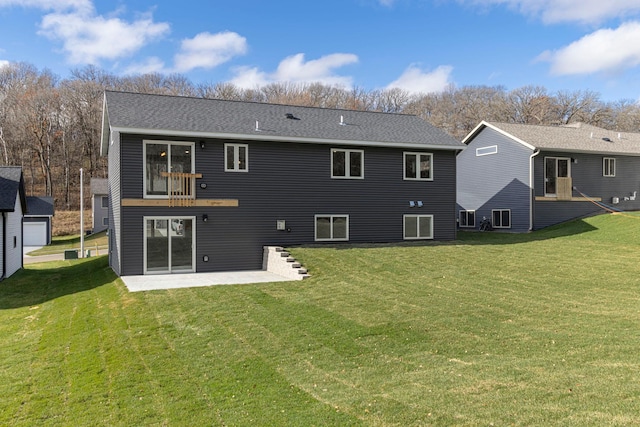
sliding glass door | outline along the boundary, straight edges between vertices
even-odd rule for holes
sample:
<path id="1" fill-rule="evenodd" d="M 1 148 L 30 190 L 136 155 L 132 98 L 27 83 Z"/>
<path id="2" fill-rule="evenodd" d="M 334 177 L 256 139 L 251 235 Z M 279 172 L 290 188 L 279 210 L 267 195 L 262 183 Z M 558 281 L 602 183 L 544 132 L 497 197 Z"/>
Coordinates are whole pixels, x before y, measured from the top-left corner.
<path id="1" fill-rule="evenodd" d="M 145 241 L 144 256 L 145 274 L 191 272 L 195 271 L 194 264 L 195 253 L 194 240 L 194 217 L 145 217 Z"/>

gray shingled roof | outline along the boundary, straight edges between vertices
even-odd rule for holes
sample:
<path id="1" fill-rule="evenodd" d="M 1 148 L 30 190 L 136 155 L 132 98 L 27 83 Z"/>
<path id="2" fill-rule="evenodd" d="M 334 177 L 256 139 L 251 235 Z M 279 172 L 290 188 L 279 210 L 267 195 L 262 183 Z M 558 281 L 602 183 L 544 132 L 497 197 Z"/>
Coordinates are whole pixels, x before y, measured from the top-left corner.
<path id="1" fill-rule="evenodd" d="M 22 168 L 17 166 L 0 166 L 0 212 L 13 212 L 15 209 L 16 197 L 20 195 L 23 213 L 26 209 L 26 197 L 24 188 L 24 184 L 22 172 Z"/>
<path id="2" fill-rule="evenodd" d="M 94 195 L 108 195 L 108 180 L 105 178 L 91 178 L 90 184 L 91 194 Z"/>
<path id="3" fill-rule="evenodd" d="M 559 126 L 549 126 L 501 123 L 488 123 L 493 126 L 539 149 L 573 152 L 634 155 L 640 155 L 640 133 L 632 133 L 611 131 L 582 123 L 577 123 Z M 469 135 L 465 140 L 469 139 Z"/>
<path id="4" fill-rule="evenodd" d="M 199 137 L 223 137 L 239 139 L 339 143 L 365 145 L 385 144 L 460 150 L 465 146 L 449 135 L 416 116 L 410 115 L 330 109 L 247 102 L 106 91 L 105 96 L 103 139 L 103 154 L 108 146 L 108 126 L 113 130 L 134 133 L 147 133 Z M 287 118 L 287 114 L 293 115 L 296 119 Z M 341 118 L 345 124 L 340 126 Z"/>
<path id="5" fill-rule="evenodd" d="M 26 199 L 28 214 L 27 216 L 54 216 L 54 202 L 52 197 L 48 196 L 27 196 Z"/>

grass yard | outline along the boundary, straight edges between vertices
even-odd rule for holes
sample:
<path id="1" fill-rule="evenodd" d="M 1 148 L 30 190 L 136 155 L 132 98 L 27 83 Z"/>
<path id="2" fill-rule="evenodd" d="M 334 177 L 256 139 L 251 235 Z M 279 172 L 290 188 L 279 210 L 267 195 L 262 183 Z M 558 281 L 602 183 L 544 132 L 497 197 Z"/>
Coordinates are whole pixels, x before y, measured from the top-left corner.
<path id="1" fill-rule="evenodd" d="M 28 254 L 35 256 L 61 253 L 68 249 L 79 249 L 81 245 L 80 240 L 80 235 L 57 236 L 53 236 L 51 244 L 31 252 Z M 92 250 L 92 254 L 95 256 L 96 252 L 106 253 L 108 246 L 108 238 L 105 231 L 98 233 L 89 235 L 84 238 L 84 246 L 86 250 Z"/>
<path id="2" fill-rule="evenodd" d="M 83 425 L 144 426 L 187 425 L 250 426 L 417 426 L 421 425 L 612 426 L 640 425 L 640 216 L 604 215 L 525 235 L 489 233 L 461 233 L 459 242 L 400 246 L 294 248 L 291 253 L 309 268 L 313 278 L 300 282 L 185 289 L 130 294 L 108 268 L 105 257 L 31 265 L 0 285 L 0 425 L 33 426 Z"/>

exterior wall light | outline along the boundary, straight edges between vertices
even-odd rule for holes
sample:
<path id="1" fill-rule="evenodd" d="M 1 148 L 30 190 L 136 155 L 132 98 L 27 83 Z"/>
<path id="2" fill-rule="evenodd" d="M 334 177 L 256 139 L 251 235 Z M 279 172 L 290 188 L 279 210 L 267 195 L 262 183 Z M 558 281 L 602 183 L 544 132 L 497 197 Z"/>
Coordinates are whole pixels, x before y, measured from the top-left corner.
<path id="1" fill-rule="evenodd" d="M 202 217 L 203 222 L 207 222 L 208 220 L 208 214 L 203 214 Z"/>

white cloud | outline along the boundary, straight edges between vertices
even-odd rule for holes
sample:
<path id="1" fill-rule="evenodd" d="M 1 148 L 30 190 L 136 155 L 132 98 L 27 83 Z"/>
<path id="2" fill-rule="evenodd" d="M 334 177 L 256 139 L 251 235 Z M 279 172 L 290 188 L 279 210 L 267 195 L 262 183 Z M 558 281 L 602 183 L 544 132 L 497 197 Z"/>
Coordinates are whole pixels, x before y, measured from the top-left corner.
<path id="1" fill-rule="evenodd" d="M 636 0 L 456 0 L 460 3 L 485 6 L 504 5 L 516 10 L 520 13 L 530 16 L 539 17 L 546 23 L 575 22 L 592 24 L 601 22 L 608 19 L 615 18 L 627 17 L 631 14 L 640 14 L 640 3 Z"/>
<path id="2" fill-rule="evenodd" d="M 76 64 L 96 64 L 102 59 L 113 60 L 133 54 L 151 41 L 168 33 L 170 28 L 167 23 L 155 23 L 148 15 L 130 23 L 115 17 L 107 18 L 96 15 L 92 12 L 73 11 L 68 13 L 52 13 L 44 16 L 41 25 L 40 33 L 54 40 L 60 40 L 63 44 L 63 50 L 67 53 L 69 62 Z"/>
<path id="3" fill-rule="evenodd" d="M 309 83 L 320 83 L 345 87 L 351 87 L 353 83 L 352 77 L 336 75 L 334 69 L 358 62 L 358 57 L 353 54 L 337 53 L 324 56 L 314 60 L 304 61 L 304 54 L 300 53 L 283 59 L 273 73 L 266 73 L 256 68 L 244 67 L 235 69 L 236 75 L 230 82 L 242 88 L 251 88 L 274 82 Z"/>
<path id="4" fill-rule="evenodd" d="M 539 60 L 551 62 L 551 74 L 560 75 L 592 74 L 599 72 L 617 72 L 640 65 L 640 22 L 628 22 L 615 29 L 602 29 L 588 35 L 558 50 L 545 52 L 538 57 Z"/>
<path id="5" fill-rule="evenodd" d="M 10 63 L 9 61 L 5 60 L 0 60 L 0 68 L 2 68 L 9 65 Z"/>
<path id="6" fill-rule="evenodd" d="M 399 78 L 388 85 L 386 89 L 398 88 L 411 93 L 434 93 L 441 92 L 447 88 L 451 83 L 450 77 L 454 67 L 448 66 L 440 66 L 431 72 L 423 71 L 418 67 L 414 65 L 410 65 Z"/>
<path id="7" fill-rule="evenodd" d="M 247 51 L 247 42 L 245 38 L 234 32 L 227 31 L 215 34 L 211 34 L 207 32 L 201 33 L 190 39 L 184 39 L 181 44 L 181 51 L 175 55 L 174 59 L 176 72 L 184 72 L 199 68 L 210 69 L 228 61 L 236 56 L 245 54 Z"/>

